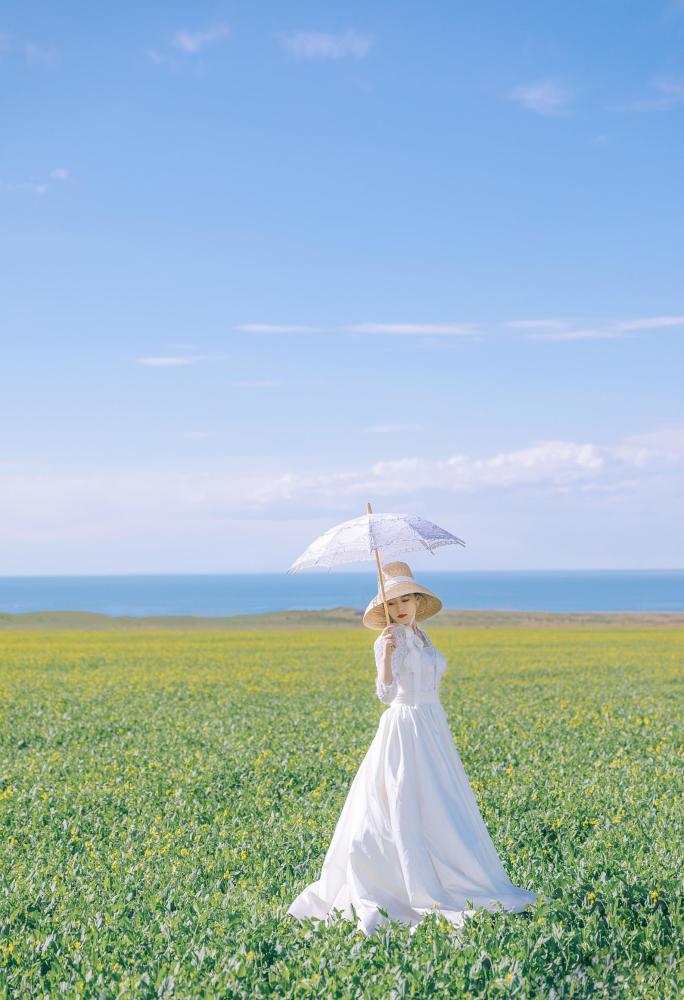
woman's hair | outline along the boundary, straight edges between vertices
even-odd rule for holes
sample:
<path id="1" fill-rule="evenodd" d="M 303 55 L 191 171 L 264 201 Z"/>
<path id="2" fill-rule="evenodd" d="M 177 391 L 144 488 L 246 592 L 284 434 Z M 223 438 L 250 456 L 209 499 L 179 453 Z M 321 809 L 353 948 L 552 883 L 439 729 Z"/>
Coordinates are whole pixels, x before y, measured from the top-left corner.
<path id="1" fill-rule="evenodd" d="M 417 607 L 417 611 L 421 609 L 424 604 L 425 600 L 425 595 L 421 593 L 415 593 L 412 595 L 416 600 Z"/>
<path id="2" fill-rule="evenodd" d="M 419 593 L 412 593 L 404 596 L 413 596 L 416 601 L 416 616 L 423 606 L 426 599 L 426 595 Z"/>
<path id="3" fill-rule="evenodd" d="M 426 598 L 424 594 L 420 593 L 413 593 L 406 595 L 402 596 L 411 596 L 415 598 L 417 607 L 416 609 L 417 611 L 422 607 L 424 603 Z"/>

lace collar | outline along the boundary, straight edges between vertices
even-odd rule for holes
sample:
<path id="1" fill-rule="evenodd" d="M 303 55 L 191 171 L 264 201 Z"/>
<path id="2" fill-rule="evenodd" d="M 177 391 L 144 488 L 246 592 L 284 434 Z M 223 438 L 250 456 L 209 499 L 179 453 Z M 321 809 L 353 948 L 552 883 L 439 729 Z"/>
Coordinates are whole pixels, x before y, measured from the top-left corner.
<path id="1" fill-rule="evenodd" d="M 417 633 L 411 625 L 403 625 L 404 633 L 407 640 L 411 640 L 423 647 L 430 647 L 431 643 L 430 639 L 420 626 L 417 626 Z"/>

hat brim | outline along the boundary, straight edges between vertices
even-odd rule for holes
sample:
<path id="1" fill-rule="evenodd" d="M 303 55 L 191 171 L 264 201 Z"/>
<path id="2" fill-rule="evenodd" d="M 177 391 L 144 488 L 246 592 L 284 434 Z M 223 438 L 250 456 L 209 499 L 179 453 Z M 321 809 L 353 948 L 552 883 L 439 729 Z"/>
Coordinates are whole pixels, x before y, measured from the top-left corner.
<path id="1" fill-rule="evenodd" d="M 417 610 L 415 621 L 423 621 L 437 614 L 443 607 L 442 601 L 429 589 L 417 583 L 406 583 L 391 587 L 385 586 L 385 596 L 387 601 L 409 594 L 420 594 L 425 596 L 425 600 L 421 602 L 422 607 Z M 363 616 L 363 625 L 370 629 L 383 630 L 387 624 L 382 594 L 378 593 L 367 606 Z"/>

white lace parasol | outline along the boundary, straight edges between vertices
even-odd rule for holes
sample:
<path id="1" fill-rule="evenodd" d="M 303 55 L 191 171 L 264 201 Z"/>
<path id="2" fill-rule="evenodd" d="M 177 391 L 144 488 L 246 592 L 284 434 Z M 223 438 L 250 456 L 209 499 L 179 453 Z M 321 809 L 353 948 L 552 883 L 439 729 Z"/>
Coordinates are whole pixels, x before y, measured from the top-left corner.
<path id="1" fill-rule="evenodd" d="M 409 551 L 426 550 L 432 552 L 442 545 L 459 544 L 465 547 L 465 542 L 436 524 L 417 515 L 393 513 L 373 513 L 369 502 L 367 513 L 361 516 L 341 523 L 329 529 L 310 544 L 288 569 L 287 573 L 318 567 L 327 567 L 374 558 L 377 564 L 379 586 L 384 597 L 384 587 L 381 558 L 385 560 Z M 386 621 L 390 623 L 389 612 L 385 600 Z"/>

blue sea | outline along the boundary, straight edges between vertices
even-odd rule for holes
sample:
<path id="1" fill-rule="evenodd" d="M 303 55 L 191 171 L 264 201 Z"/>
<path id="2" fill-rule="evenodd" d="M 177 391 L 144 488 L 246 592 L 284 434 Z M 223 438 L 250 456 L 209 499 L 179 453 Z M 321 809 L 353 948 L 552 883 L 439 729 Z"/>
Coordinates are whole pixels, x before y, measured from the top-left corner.
<path id="1" fill-rule="evenodd" d="M 323 609 L 345 606 L 363 610 L 377 589 L 375 573 L 370 571 L 362 572 L 309 571 L 290 575 L 284 573 L 195 575 L 25 576 L 0 578 L 0 612 L 15 613 L 34 611 L 90 611 L 115 616 L 185 615 L 202 616 L 226 616 L 288 610 Z M 439 595 L 445 608 L 564 612 L 597 611 L 684 611 L 684 570 L 586 571 L 416 571 L 416 578 Z"/>

